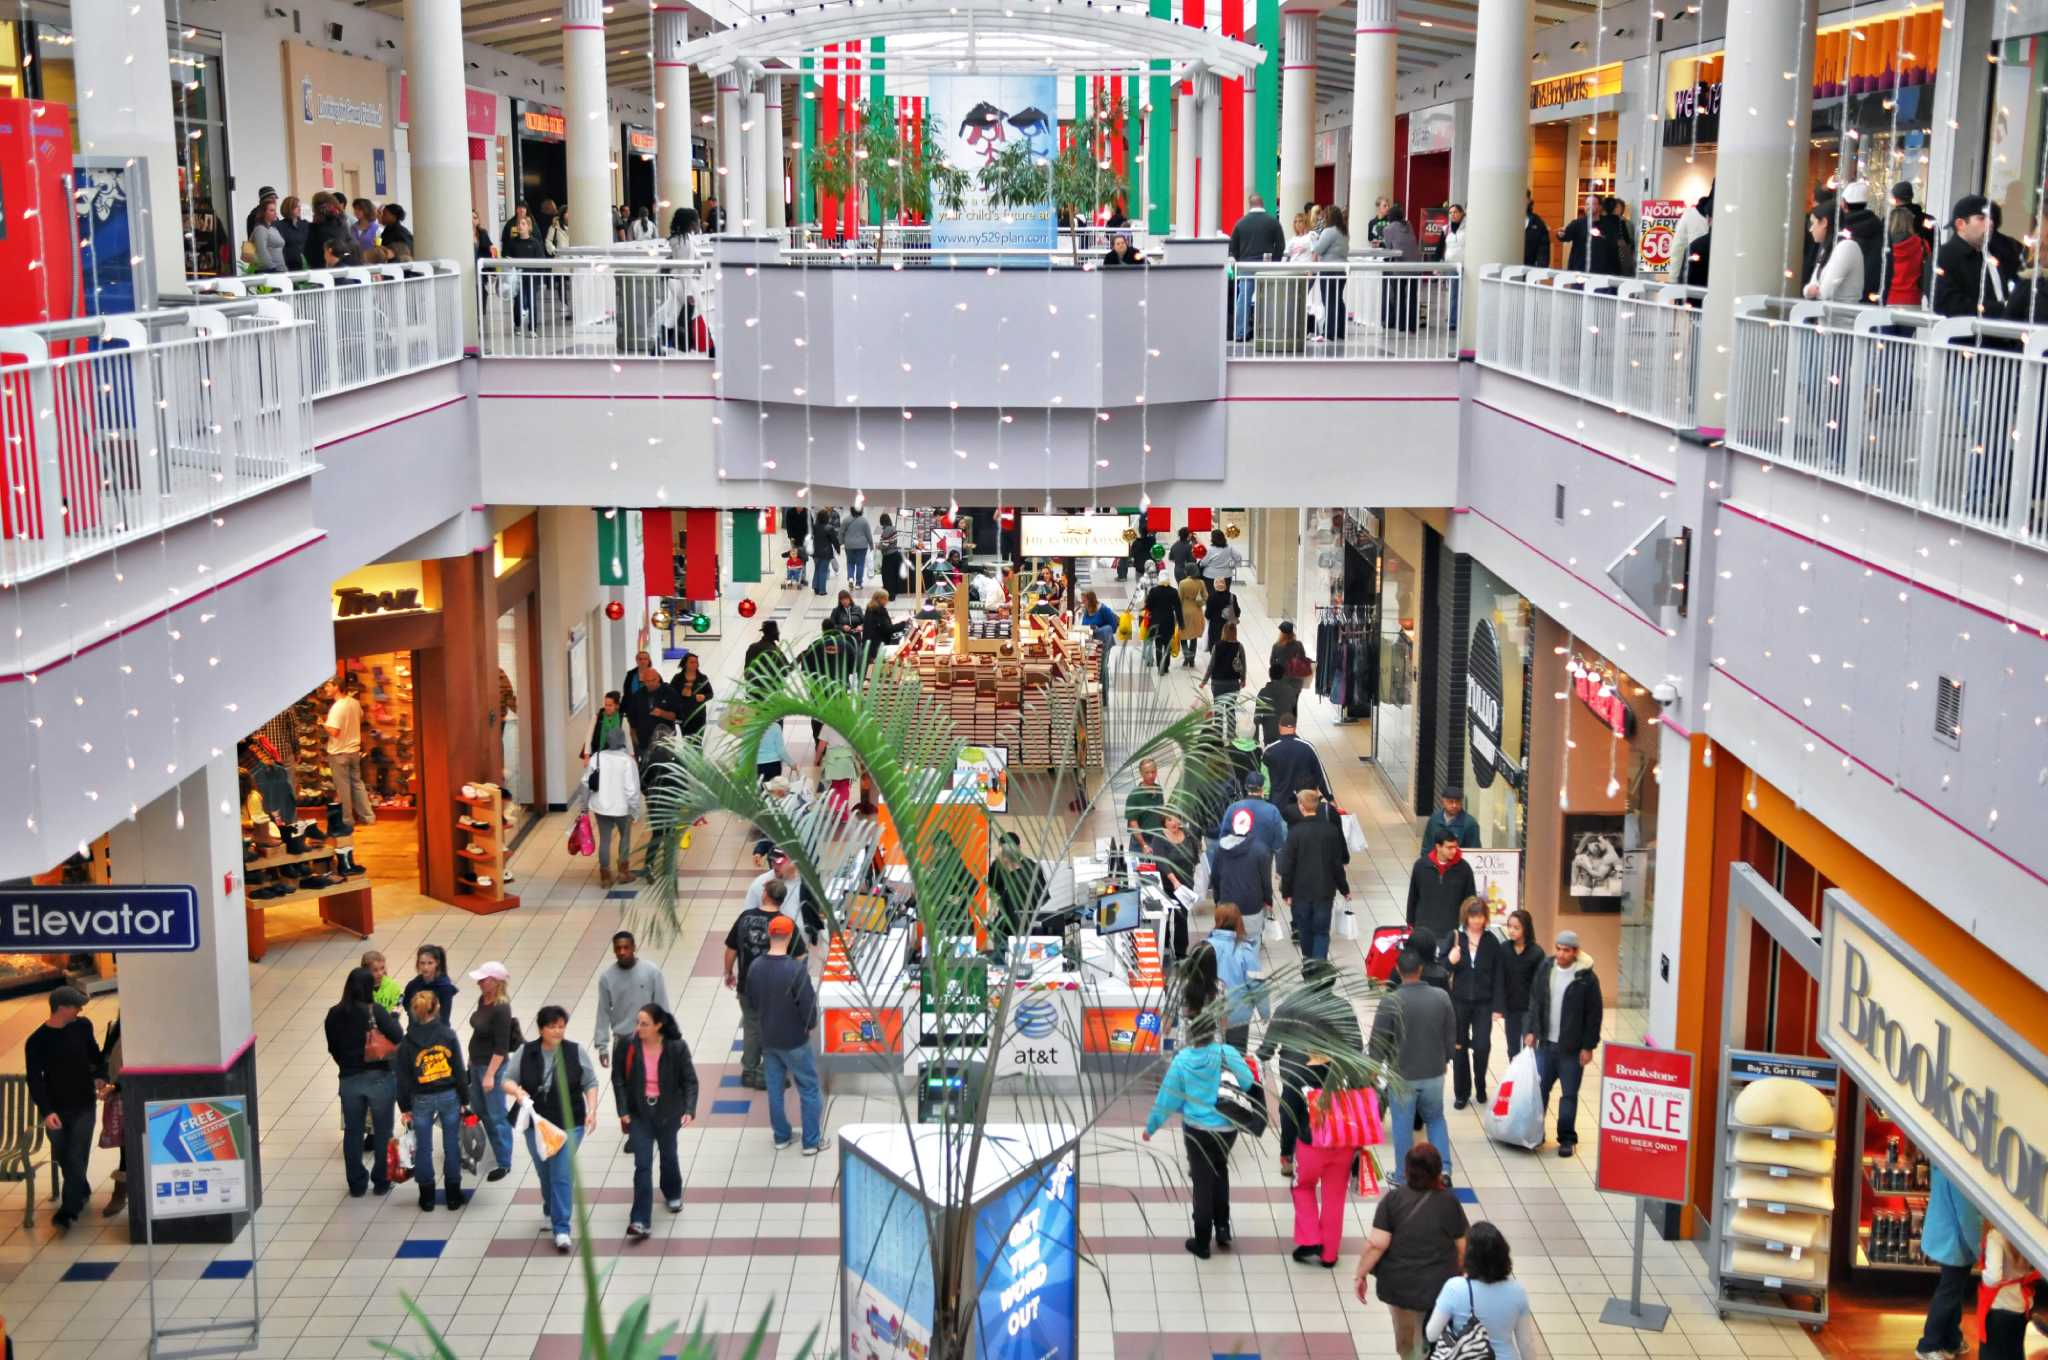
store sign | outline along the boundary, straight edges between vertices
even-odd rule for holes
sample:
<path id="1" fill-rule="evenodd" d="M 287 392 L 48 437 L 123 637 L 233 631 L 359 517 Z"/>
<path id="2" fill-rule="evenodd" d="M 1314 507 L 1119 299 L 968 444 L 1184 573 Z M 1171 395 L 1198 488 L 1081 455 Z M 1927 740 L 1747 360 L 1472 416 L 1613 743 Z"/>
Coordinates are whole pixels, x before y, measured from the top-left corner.
<path id="1" fill-rule="evenodd" d="M 624 125 L 626 148 L 630 153 L 645 156 L 654 156 L 657 151 L 657 136 L 652 130 L 633 125 Z"/>
<path id="2" fill-rule="evenodd" d="M 1970 1198 L 2028 1260 L 2048 1260 L 2048 1058 L 2002 1023 L 1988 1008 L 1931 967 L 1854 900 L 1834 889 L 1825 896 L 1819 1040 L 1874 1102 L 1890 1112 L 1910 1138 L 1964 1188 Z"/>
<path id="3" fill-rule="evenodd" d="M 1455 140 L 1455 105 L 1443 104 L 1412 112 L 1408 116 L 1408 154 L 1413 155 L 1438 153 L 1452 151 Z"/>
<path id="4" fill-rule="evenodd" d="M 1622 80 L 1622 67 L 1618 62 L 1594 69 L 1562 76 L 1531 84 L 1529 106 L 1532 111 L 1556 108 L 1620 92 Z"/>
<path id="5" fill-rule="evenodd" d="M 1711 145 L 1718 142 L 1718 127 L 1723 86 L 1720 82 L 1697 84 L 1675 92 L 1672 97 L 1673 116 L 1664 123 L 1663 144 L 1667 146 Z"/>
<path id="6" fill-rule="evenodd" d="M 380 102 L 317 92 L 313 78 L 305 77 L 300 80 L 300 110 L 302 122 L 308 124 L 321 122 L 376 129 L 384 126 L 384 105 Z"/>
<path id="7" fill-rule="evenodd" d="M 248 1161 L 251 1147 L 247 1096 L 217 1096 L 200 1099 L 153 1101 L 145 1103 L 148 1212 L 153 1220 L 248 1211 L 250 1206 Z"/>
<path id="8" fill-rule="evenodd" d="M 185 885 L 95 886 L 31 886 L 7 891 L 0 915 L 0 952 L 32 954 L 190 952 L 199 948 L 197 889 Z"/>
<path id="9" fill-rule="evenodd" d="M 1119 515 L 1026 515 L 1021 516 L 1021 549 L 1023 557 L 1125 557 L 1130 549 L 1122 535 L 1132 526 L 1129 518 Z"/>
<path id="10" fill-rule="evenodd" d="M 498 130 L 497 109 L 498 96 L 491 91 L 464 87 L 466 126 L 468 137 L 487 139 L 495 136 Z M 401 71 L 398 120 L 401 125 L 410 126 L 409 77 L 407 73 Z"/>
<path id="11" fill-rule="evenodd" d="M 522 109 L 520 124 L 522 133 L 528 137 L 550 142 L 561 142 L 565 140 L 566 126 L 563 112 L 557 107 L 528 105 Z"/>
<path id="12" fill-rule="evenodd" d="M 1620 693 L 1616 683 L 1597 668 L 1574 657 L 1567 662 L 1567 672 L 1572 694 L 1617 736 L 1625 739 L 1634 736 L 1636 721 L 1634 712 Z"/>
<path id="13" fill-rule="evenodd" d="M 1638 273 L 1655 273 L 1671 276 L 1685 263 L 1674 258 L 1677 226 L 1690 206 L 1684 200 L 1642 199 L 1639 208 Z"/>
<path id="14" fill-rule="evenodd" d="M 1602 1191 L 1682 1204 L 1687 1198 L 1693 1130 L 1693 1054 L 1609 1042 L 1603 1046 L 1597 1184 Z"/>
<path id="15" fill-rule="evenodd" d="M 1500 750 L 1503 728 L 1503 707 L 1502 666 L 1497 636 L 1491 620 L 1483 618 L 1474 626 L 1466 667 L 1466 710 L 1471 772 L 1475 784 L 1481 789 L 1490 787 L 1497 775 L 1508 769 Z"/>
<path id="16" fill-rule="evenodd" d="M 393 590 L 371 591 L 353 587 L 341 587 L 334 590 L 336 618 L 349 618 L 385 613 L 410 612 L 423 610 L 419 591 L 413 587 Z"/>
<path id="17" fill-rule="evenodd" d="M 1028 1074 L 1042 1078 L 1070 1078 L 1078 1076 L 1078 1052 L 1080 1041 L 1078 992 L 1041 984 L 1019 985 L 1012 1000 L 996 1068 L 997 1078 Z M 1053 957 L 1058 958 L 1056 941 L 1051 945 Z"/>

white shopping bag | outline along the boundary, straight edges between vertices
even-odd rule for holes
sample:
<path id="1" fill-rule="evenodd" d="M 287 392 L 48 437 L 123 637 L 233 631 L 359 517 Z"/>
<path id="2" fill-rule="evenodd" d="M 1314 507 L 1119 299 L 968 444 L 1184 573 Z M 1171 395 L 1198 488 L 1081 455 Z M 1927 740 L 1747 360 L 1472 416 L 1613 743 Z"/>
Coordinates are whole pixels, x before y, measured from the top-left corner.
<path id="1" fill-rule="evenodd" d="M 1352 855 L 1364 855 L 1367 851 L 1367 842 L 1358 819 L 1354 814 L 1345 813 L 1340 820 L 1347 849 Z"/>
<path id="2" fill-rule="evenodd" d="M 412 1126 L 406 1126 L 400 1130 L 395 1139 L 398 1157 L 398 1164 L 401 1169 L 410 1170 L 414 1165 L 416 1135 Z"/>
<path id="3" fill-rule="evenodd" d="M 1174 897 L 1178 904 L 1183 908 L 1191 911 L 1198 902 L 1199 898 L 1192 888 L 1184 884 L 1174 888 Z"/>
<path id="4" fill-rule="evenodd" d="M 1336 931 L 1337 937 L 1346 940 L 1356 941 L 1360 936 L 1356 913 L 1347 907 L 1337 909 Z"/>
<path id="5" fill-rule="evenodd" d="M 1263 937 L 1267 942 L 1276 943 L 1284 942 L 1287 937 L 1287 929 L 1280 920 L 1277 908 L 1267 911 L 1267 918 L 1263 927 Z"/>
<path id="6" fill-rule="evenodd" d="M 1514 1056 L 1505 1075 L 1497 1082 L 1491 1102 L 1479 1112 L 1482 1129 L 1493 1141 L 1527 1149 L 1540 1148 L 1545 1141 L 1544 1113 L 1540 1095 L 1540 1081 L 1534 1049 L 1525 1048 Z"/>

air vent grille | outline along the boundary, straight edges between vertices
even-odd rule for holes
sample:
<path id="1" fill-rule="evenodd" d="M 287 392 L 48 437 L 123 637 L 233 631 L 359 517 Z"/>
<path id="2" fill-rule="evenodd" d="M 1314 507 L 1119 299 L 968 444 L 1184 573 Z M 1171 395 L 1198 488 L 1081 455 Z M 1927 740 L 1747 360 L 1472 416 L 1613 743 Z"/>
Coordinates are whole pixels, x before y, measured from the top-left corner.
<path id="1" fill-rule="evenodd" d="M 1934 733 L 1935 739 L 1952 748 L 1959 749 L 1962 721 L 1963 683 L 1947 676 L 1938 676 Z"/>

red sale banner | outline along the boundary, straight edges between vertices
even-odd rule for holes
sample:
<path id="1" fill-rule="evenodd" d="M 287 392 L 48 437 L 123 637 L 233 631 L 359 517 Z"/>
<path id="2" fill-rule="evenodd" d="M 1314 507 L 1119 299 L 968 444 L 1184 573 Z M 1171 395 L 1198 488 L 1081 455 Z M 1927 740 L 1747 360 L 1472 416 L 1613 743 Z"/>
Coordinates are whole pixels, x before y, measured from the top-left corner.
<path id="1" fill-rule="evenodd" d="M 1694 1057 L 1689 1053 L 1609 1043 L 1602 1049 L 1602 1081 L 1599 1104 L 1599 1147 L 1597 1185 L 1602 1191 L 1681 1203 L 1687 1196 L 1693 1127 L 1692 1101 Z"/>

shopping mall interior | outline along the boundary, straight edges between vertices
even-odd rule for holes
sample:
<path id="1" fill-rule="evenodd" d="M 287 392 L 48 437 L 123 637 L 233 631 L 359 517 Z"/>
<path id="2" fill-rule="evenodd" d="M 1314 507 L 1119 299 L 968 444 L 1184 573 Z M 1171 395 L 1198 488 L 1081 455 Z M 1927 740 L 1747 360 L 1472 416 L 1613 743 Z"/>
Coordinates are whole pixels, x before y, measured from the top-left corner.
<path id="1" fill-rule="evenodd" d="M 855 0 L 798 5 L 580 0 L 22 0 L 0 20 L 0 747 L 0 1320 L 10 1360 L 861 1356 L 861 1360 L 1467 1357 L 1496 1356 L 2048 1356 L 2048 372 L 2039 249 L 2048 215 L 2048 2 L 2018 0 Z"/>

